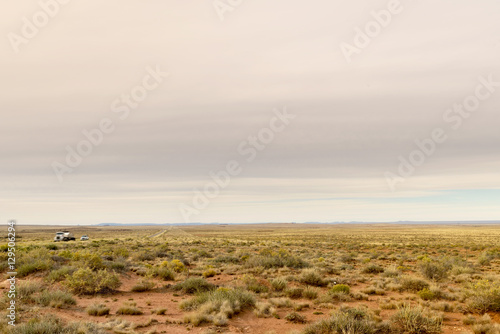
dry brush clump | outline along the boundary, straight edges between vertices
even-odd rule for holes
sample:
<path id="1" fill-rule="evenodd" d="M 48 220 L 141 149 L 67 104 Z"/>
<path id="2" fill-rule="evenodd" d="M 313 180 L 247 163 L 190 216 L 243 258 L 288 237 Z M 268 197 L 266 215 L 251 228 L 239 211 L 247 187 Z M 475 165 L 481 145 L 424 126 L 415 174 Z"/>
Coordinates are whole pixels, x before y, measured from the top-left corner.
<path id="1" fill-rule="evenodd" d="M 86 309 L 87 314 L 93 316 L 104 316 L 109 314 L 110 312 L 110 308 L 103 304 L 98 303 L 94 303 L 94 304 L 88 306 Z"/>
<path id="2" fill-rule="evenodd" d="M 341 309 L 340 311 L 336 312 L 329 318 L 310 325 L 303 330 L 301 334 L 364 334 L 387 333 L 391 333 L 388 328 L 387 324 L 375 321 L 371 315 L 366 310 L 357 308 L 351 309 Z"/>
<path id="3" fill-rule="evenodd" d="M 156 284 L 150 280 L 142 279 L 134 285 L 131 289 L 132 292 L 145 292 L 150 291 L 154 288 Z"/>
<path id="4" fill-rule="evenodd" d="M 471 312 L 475 312 L 483 314 L 487 312 L 500 312 L 500 281 L 494 281 L 483 279 L 469 285 L 469 289 L 465 293 L 467 300 L 467 307 Z"/>
<path id="5" fill-rule="evenodd" d="M 136 306 L 138 305 L 134 302 L 126 302 L 118 309 L 116 313 L 119 315 L 141 315 L 144 313 Z"/>
<path id="6" fill-rule="evenodd" d="M 407 304 L 398 309 L 398 312 L 394 315 L 392 319 L 394 327 L 399 329 L 409 334 L 437 334 L 441 333 L 442 329 L 443 318 L 441 316 L 437 316 L 425 311 L 422 307 L 413 307 Z"/>
<path id="7" fill-rule="evenodd" d="M 217 325 L 226 325 L 229 318 L 245 309 L 253 307 L 256 302 L 254 295 L 250 292 L 238 289 L 218 288 L 217 290 L 209 291 L 201 294 L 189 300 L 182 302 L 180 306 L 182 310 L 194 311 L 198 311 L 185 317 L 185 322 L 191 323 L 197 326 L 205 322 Z"/>
<path id="8" fill-rule="evenodd" d="M 43 316 L 29 320 L 28 322 L 19 324 L 10 330 L 10 334 L 106 334 L 107 332 L 96 324 L 87 322 L 74 322 L 66 324 L 61 320 L 53 316 Z"/>
<path id="9" fill-rule="evenodd" d="M 184 281 L 173 286 L 173 291 L 181 291 L 186 294 L 197 294 L 209 291 L 215 289 L 215 285 L 208 282 L 204 279 L 199 277 L 190 277 Z"/>
<path id="10" fill-rule="evenodd" d="M 103 269 L 103 270 L 94 271 L 89 268 L 80 268 L 71 275 L 66 278 L 65 284 L 73 293 L 81 295 L 92 295 L 113 292 L 121 285 L 118 275 Z"/>

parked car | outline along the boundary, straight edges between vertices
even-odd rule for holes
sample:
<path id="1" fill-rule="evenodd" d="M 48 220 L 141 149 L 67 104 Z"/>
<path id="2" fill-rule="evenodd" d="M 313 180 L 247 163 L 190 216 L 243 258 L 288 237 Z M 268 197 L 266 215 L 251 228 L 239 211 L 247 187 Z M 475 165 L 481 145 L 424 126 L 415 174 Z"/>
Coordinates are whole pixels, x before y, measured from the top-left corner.
<path id="1" fill-rule="evenodd" d="M 64 231 L 60 232 L 56 232 L 56 236 L 54 238 L 54 242 L 63 241 L 72 241 L 76 240 L 72 233 L 68 231 Z"/>
<path id="2" fill-rule="evenodd" d="M 80 239 L 81 241 L 85 241 L 89 240 L 89 237 L 87 235 L 83 235 Z"/>

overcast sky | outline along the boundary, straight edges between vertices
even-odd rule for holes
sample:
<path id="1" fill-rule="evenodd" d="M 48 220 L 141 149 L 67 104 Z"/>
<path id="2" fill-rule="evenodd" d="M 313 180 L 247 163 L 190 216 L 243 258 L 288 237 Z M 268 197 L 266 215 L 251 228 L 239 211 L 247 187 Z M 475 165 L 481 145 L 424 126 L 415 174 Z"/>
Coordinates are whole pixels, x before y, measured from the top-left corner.
<path id="1" fill-rule="evenodd" d="M 441 0 L 403 1 L 396 7 L 391 1 L 261 0 L 233 2 L 191 1 L 74 0 L 48 8 L 53 17 L 43 14 L 41 4 L 55 1 L 5 1 L 0 12 L 0 111 L 0 220 L 16 219 L 23 224 L 65 224 L 220 222 L 226 223 L 310 221 L 500 220 L 500 26 L 498 1 Z M 99 128 L 104 121 L 108 131 L 73 168 L 66 161 L 68 152 L 87 140 L 83 132 Z M 201 199 L 195 190 L 214 189 L 210 173 L 224 170 L 230 161 L 237 162 L 240 170 L 210 199 Z M 437 130 L 441 141 L 426 146 L 431 154 L 420 153 L 416 141 L 428 141 Z M 252 148 L 248 138 L 260 134 L 266 143 L 259 142 L 254 159 L 249 162 Z M 473 111 L 460 114 L 448 108 L 471 102 Z M 408 162 L 411 173 L 401 173 L 401 157 Z M 276 113 L 289 115 L 285 121 L 273 121 Z M 270 139 L 270 122 L 280 125 Z M 134 92 L 141 100 L 124 102 Z M 376 22 L 372 11 L 376 11 L 384 26 Z M 371 36 L 358 36 L 367 27 Z M 387 8 L 397 8 L 388 18 Z"/>

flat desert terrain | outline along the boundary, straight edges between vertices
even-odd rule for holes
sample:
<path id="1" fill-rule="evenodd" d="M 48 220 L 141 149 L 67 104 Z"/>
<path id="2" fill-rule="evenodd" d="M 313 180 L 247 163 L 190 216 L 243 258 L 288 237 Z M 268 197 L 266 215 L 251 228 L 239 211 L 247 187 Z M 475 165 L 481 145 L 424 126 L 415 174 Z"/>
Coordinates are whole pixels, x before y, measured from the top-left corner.
<path id="1" fill-rule="evenodd" d="M 180 227 L 160 226 L 59 227 L 17 226 L 16 263 L 17 268 L 16 301 L 17 327 L 9 332 L 17 334 L 182 333 L 328 334 L 333 333 L 500 333 L 500 225 L 405 225 L 383 224 L 363 225 L 264 224 L 260 225 L 209 225 Z M 0 332 L 6 333 L 9 281 L 3 281 Z M 53 242 L 55 233 L 61 230 L 72 231 L 77 241 Z M 4 240 L 0 252 L 3 273 L 7 272 L 8 246 Z M 89 235 L 90 241 L 80 241 L 81 235 Z"/>

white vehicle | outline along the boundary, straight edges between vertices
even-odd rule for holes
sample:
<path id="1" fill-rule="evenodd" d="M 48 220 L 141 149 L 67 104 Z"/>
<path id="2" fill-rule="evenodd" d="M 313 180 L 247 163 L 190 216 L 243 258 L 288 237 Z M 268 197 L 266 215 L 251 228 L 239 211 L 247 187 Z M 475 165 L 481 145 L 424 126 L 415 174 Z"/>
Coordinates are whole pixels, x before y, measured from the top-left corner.
<path id="1" fill-rule="evenodd" d="M 56 235 L 54 239 L 54 242 L 63 241 L 72 241 L 76 240 L 72 233 L 68 231 L 64 231 L 60 232 L 56 232 Z"/>
<path id="2" fill-rule="evenodd" d="M 89 237 L 87 235 L 83 235 L 83 237 L 82 235 L 80 239 L 81 241 L 85 241 L 89 240 Z"/>

